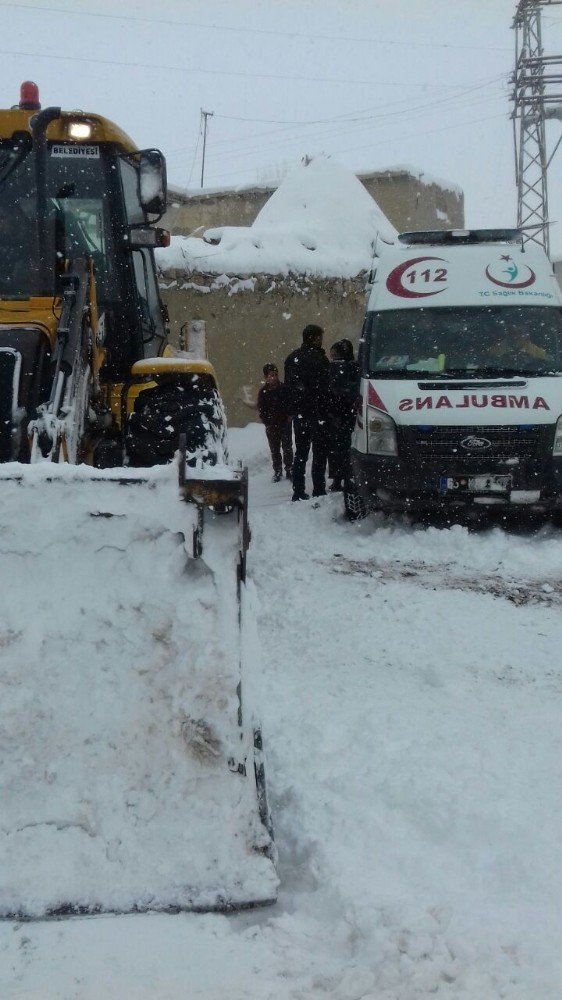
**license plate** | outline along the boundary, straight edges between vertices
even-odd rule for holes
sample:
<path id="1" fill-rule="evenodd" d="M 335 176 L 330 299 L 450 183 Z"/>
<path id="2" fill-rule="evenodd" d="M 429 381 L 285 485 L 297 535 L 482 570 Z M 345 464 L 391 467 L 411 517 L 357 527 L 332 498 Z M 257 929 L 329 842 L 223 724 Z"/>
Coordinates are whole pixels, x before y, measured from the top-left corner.
<path id="1" fill-rule="evenodd" d="M 511 483 L 511 477 L 508 475 L 489 475 L 491 476 L 479 475 L 481 476 L 466 477 L 460 476 L 440 478 L 440 489 L 454 492 L 505 493 L 510 489 Z"/>

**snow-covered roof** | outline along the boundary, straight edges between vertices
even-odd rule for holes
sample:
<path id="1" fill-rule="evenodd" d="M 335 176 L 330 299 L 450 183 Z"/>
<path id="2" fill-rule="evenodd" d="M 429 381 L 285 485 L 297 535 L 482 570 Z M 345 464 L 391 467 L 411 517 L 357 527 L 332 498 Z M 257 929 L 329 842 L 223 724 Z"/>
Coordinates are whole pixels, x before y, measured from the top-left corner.
<path id="1" fill-rule="evenodd" d="M 319 277 L 352 277 L 369 269 L 378 238 L 392 243 L 397 232 L 353 172 L 324 157 L 300 164 L 289 173 L 264 206 L 251 227 L 223 227 L 207 230 L 203 238 L 172 236 L 171 247 L 157 251 L 157 261 L 162 270 L 199 271 L 216 274 L 303 274 Z"/>
<path id="2" fill-rule="evenodd" d="M 168 185 L 168 200 L 170 205 L 214 198 L 229 197 L 236 195 L 244 196 L 252 193 L 261 194 L 275 191 L 278 182 L 270 181 L 259 182 L 199 188 L 184 188 L 173 185 Z M 449 180 L 435 176 L 422 169 L 411 164 L 399 164 L 377 169 L 369 168 L 354 170 L 355 175 L 363 181 L 379 178 L 400 177 L 409 176 L 418 180 L 425 185 L 437 185 L 448 191 L 462 197 L 463 191 L 460 186 Z"/>

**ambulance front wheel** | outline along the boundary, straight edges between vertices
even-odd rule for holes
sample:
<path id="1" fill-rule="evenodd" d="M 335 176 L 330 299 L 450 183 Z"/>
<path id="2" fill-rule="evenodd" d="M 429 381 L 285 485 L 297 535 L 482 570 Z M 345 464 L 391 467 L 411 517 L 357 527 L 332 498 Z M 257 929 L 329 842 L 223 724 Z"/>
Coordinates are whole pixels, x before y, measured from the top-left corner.
<path id="1" fill-rule="evenodd" d="M 364 519 L 368 513 L 368 506 L 366 502 L 356 489 L 354 485 L 351 484 L 344 489 L 344 495 L 343 493 L 345 513 L 348 520 L 352 522 Z"/>

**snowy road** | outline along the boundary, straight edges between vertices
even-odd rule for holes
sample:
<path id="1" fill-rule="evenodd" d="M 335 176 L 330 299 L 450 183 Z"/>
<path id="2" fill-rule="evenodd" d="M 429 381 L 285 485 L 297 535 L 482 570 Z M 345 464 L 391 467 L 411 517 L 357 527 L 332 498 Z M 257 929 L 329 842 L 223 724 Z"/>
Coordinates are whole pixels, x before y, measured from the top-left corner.
<path id="1" fill-rule="evenodd" d="M 263 660 L 253 699 L 260 708 L 268 754 L 269 783 L 280 859 L 281 893 L 276 907 L 229 918 L 213 916 L 145 916 L 0 926 L 0 995 L 3 1000 L 123 1000 L 249 1000 L 308 1000 L 414 1000 L 436 996 L 454 1000 L 559 1000 L 562 971 L 559 944 L 562 927 L 562 657 L 562 534 L 549 526 L 533 532 L 507 533 L 497 528 L 470 534 L 466 529 L 343 522 L 338 495 L 315 504 L 289 504 L 289 483 L 271 484 L 262 427 L 234 433 L 235 449 L 250 458 L 253 542 L 250 563 Z"/>

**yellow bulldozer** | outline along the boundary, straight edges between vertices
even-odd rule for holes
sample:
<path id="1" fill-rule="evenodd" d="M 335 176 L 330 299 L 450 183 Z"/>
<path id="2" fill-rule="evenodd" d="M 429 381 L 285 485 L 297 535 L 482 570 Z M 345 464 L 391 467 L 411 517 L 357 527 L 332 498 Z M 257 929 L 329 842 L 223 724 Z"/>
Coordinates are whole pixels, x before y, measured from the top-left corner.
<path id="1" fill-rule="evenodd" d="M 242 698 L 242 674 L 256 659 L 255 629 L 245 587 L 246 551 L 249 544 L 247 471 L 228 465 L 224 413 L 212 364 L 171 348 L 155 270 L 154 247 L 167 245 L 169 234 L 156 226 L 166 207 L 166 162 L 158 149 L 139 150 L 120 128 L 96 114 L 40 106 L 37 85 L 27 81 L 16 107 L 0 112 L 0 491 L 3 500 L 0 536 L 5 601 L 0 634 L 0 798 L 4 804 L 0 836 L 0 918 L 28 919 L 77 914 L 150 910 L 231 910 L 276 899 L 275 851 L 266 794 L 261 733 Z"/>
<path id="2" fill-rule="evenodd" d="M 207 360 L 186 359 L 168 345 L 167 312 L 159 296 L 153 248 L 168 245 L 169 234 L 155 226 L 166 208 L 166 172 L 164 156 L 156 149 L 139 150 L 120 128 L 98 115 L 49 107 L 41 111 L 36 84 L 23 83 L 19 105 L 0 114 L 0 461 L 30 462 L 45 459 L 83 462 L 101 468 L 131 465 L 147 467 L 170 460 L 185 434 L 187 451 L 207 464 L 223 460 L 224 421 L 213 368 Z"/>

